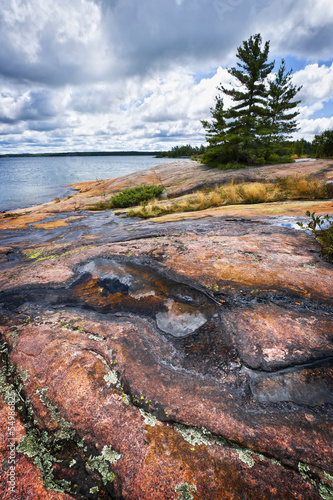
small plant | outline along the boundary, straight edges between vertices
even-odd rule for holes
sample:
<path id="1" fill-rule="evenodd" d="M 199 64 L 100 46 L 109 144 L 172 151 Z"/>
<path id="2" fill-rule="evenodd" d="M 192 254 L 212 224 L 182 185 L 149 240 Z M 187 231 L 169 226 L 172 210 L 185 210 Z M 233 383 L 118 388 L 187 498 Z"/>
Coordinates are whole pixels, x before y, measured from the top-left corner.
<path id="1" fill-rule="evenodd" d="M 142 202 L 147 202 L 147 201 L 160 195 L 163 191 L 163 187 L 159 185 L 160 186 L 150 186 L 145 185 L 126 189 L 117 194 L 112 197 L 110 201 L 113 208 L 124 208 L 133 206 L 137 205 Z"/>
<path id="2" fill-rule="evenodd" d="M 148 200 L 155 198 L 162 194 L 164 188 L 160 185 L 154 185 L 146 186 L 148 185 L 139 186 L 126 189 L 112 196 L 110 200 L 106 201 L 101 201 L 88 209 L 91 210 L 102 210 L 116 208 L 125 208 L 135 206 L 141 203 L 146 204 Z"/>
<path id="3" fill-rule="evenodd" d="M 300 227 L 311 231 L 321 245 L 321 253 L 324 259 L 329 262 L 333 262 L 333 220 L 331 220 L 329 215 L 321 216 L 317 215 L 313 212 L 308 211 L 304 214 L 312 219 L 305 225 L 301 222 L 296 222 Z"/>

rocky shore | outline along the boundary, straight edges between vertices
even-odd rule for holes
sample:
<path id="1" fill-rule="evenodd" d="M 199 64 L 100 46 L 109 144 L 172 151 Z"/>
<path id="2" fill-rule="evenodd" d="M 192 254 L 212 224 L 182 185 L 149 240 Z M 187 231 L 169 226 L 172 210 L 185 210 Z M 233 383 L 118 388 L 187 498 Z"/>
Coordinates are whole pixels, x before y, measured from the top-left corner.
<path id="1" fill-rule="evenodd" d="M 322 260 L 318 243 L 309 233 L 282 225 L 275 216 L 303 216 L 306 209 L 333 214 L 333 201 L 294 202 L 252 206 L 225 207 L 189 214 L 171 215 L 152 221 L 121 219 L 110 212 L 92 213 L 83 210 L 107 195 L 129 186 L 152 182 L 163 185 L 169 196 L 190 192 L 200 186 L 242 179 L 270 179 L 299 171 L 332 180 L 332 166 L 323 161 L 283 166 L 273 166 L 231 171 L 211 171 L 193 162 L 176 162 L 113 180 L 76 185 L 77 192 L 72 198 L 20 211 L 0 220 L 0 274 L 1 393 L 0 490 L 2 499 L 157 499 L 161 500 L 192 499 L 333 499 L 333 340 L 332 265 Z"/>

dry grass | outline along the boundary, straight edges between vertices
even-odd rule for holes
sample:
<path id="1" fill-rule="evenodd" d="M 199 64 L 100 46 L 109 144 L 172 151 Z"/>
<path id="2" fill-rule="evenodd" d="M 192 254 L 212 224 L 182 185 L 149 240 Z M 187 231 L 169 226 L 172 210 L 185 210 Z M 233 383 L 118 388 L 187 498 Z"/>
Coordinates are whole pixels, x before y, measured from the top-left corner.
<path id="1" fill-rule="evenodd" d="M 279 179 L 275 182 L 259 183 L 261 182 L 243 183 L 237 184 L 232 181 L 228 184 L 216 187 L 210 190 L 206 188 L 200 191 L 198 191 L 179 201 L 175 200 L 167 203 L 154 200 L 148 204 L 131 210 L 128 215 L 146 218 L 154 217 L 166 214 L 184 212 L 203 210 L 208 208 L 229 205 L 263 203 L 287 200 L 314 199 L 325 199 L 329 197 L 329 192 L 327 187 L 324 182 L 318 179 L 297 175 L 293 175 Z"/>

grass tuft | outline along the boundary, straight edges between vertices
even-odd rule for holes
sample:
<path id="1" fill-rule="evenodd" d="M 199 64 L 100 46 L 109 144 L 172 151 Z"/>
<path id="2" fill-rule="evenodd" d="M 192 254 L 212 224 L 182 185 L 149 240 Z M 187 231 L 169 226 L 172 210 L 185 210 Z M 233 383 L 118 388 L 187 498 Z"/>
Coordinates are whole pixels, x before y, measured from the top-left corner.
<path id="1" fill-rule="evenodd" d="M 167 214 L 174 213 L 204 210 L 208 208 L 227 205 L 250 204 L 273 202 L 285 200 L 314 199 L 327 199 L 332 195 L 327 184 L 321 180 L 304 176 L 293 175 L 279 179 L 275 182 L 257 182 L 241 183 L 237 184 L 232 181 L 228 184 L 221 186 L 217 186 L 213 189 L 205 188 L 192 194 L 181 200 L 165 203 L 156 201 L 147 205 L 131 210 L 128 215 L 146 218 L 154 217 Z"/>

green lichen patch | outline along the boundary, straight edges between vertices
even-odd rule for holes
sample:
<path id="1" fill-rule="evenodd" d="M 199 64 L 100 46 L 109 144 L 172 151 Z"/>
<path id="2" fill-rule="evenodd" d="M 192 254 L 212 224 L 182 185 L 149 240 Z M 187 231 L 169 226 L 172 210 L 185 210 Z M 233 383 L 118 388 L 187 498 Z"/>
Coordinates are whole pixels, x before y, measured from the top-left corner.
<path id="1" fill-rule="evenodd" d="M 72 425 L 63 418 L 47 396 L 45 388 L 37 392 L 41 401 L 49 411 L 53 419 L 57 422 L 59 427 L 56 432 L 50 433 L 38 427 L 33 406 L 30 399 L 22 391 L 25 382 L 29 376 L 28 372 L 20 368 L 16 368 L 9 360 L 8 346 L 1 342 L 0 347 L 2 368 L 0 372 L 0 392 L 12 405 L 15 401 L 16 414 L 21 419 L 26 429 L 26 433 L 16 447 L 16 452 L 23 454 L 30 458 L 36 467 L 40 470 L 44 485 L 47 491 L 51 489 L 62 493 L 66 492 L 73 494 L 77 491 L 77 485 L 72 485 L 71 481 L 66 480 L 68 476 L 68 469 L 75 466 L 77 474 L 81 481 L 93 486 L 97 484 L 102 488 L 102 482 L 100 478 L 90 478 L 83 464 L 88 460 L 85 454 L 87 450 L 82 441 L 78 444 L 75 431 L 72 429 Z M 108 455 L 105 449 L 106 458 L 112 461 L 115 456 Z M 80 457 L 81 466 L 77 465 L 77 461 L 73 457 Z"/>
<path id="2" fill-rule="evenodd" d="M 318 479 L 317 475 L 313 473 L 310 466 L 306 464 L 299 462 L 298 467 L 299 472 L 303 479 L 310 482 L 314 486 L 318 488 L 318 492 L 321 497 L 325 500 L 333 500 L 333 489 L 331 485 L 325 484 L 323 480 Z M 333 480 L 332 476 L 324 471 L 323 470 L 323 474 L 326 480 L 332 484 Z"/>
<path id="3" fill-rule="evenodd" d="M 333 476 L 328 473 L 324 471 L 323 470 L 323 474 L 326 480 L 333 484 Z"/>
<path id="4" fill-rule="evenodd" d="M 40 390 L 36 390 L 36 394 L 38 394 L 41 401 L 46 407 L 50 412 L 51 416 L 54 421 L 58 423 L 59 427 L 55 434 L 55 438 L 60 439 L 64 439 L 71 440 L 75 439 L 75 432 L 72 428 L 72 424 L 64 419 L 60 414 L 56 407 L 52 404 L 50 400 L 47 396 L 47 389 L 44 388 Z"/>
<path id="5" fill-rule="evenodd" d="M 117 373 L 115 370 L 111 370 L 103 377 L 108 387 L 112 386 L 110 385 L 117 386 L 119 383 Z"/>
<path id="6" fill-rule="evenodd" d="M 318 490 L 320 495 L 323 499 L 324 500 L 333 500 L 333 489 L 322 483 L 320 484 L 319 485 L 319 490 Z"/>
<path id="7" fill-rule="evenodd" d="M 184 440 L 191 444 L 192 446 L 199 445 L 204 445 L 209 446 L 213 444 L 212 438 L 212 434 L 204 428 L 198 429 L 194 427 L 186 427 L 180 424 L 175 424 L 176 429 L 180 432 Z"/>
<path id="8" fill-rule="evenodd" d="M 50 435 L 45 431 L 41 431 L 36 428 L 30 428 L 26 426 L 27 434 L 22 439 L 16 448 L 17 452 L 27 455 L 29 457 L 34 458 L 34 463 L 41 472 L 46 490 L 54 489 L 55 491 L 62 492 L 71 492 L 71 483 L 63 479 L 55 479 L 53 466 L 56 462 L 62 462 L 55 457 L 55 453 L 61 450 L 62 446 L 56 444 Z"/>
<path id="9" fill-rule="evenodd" d="M 97 494 L 99 492 L 99 488 L 97 486 L 95 487 L 90 488 L 89 493 L 92 494 Z"/>
<path id="10" fill-rule="evenodd" d="M 106 339 L 102 336 L 98 334 L 90 334 L 89 333 L 88 338 L 95 341 L 99 341 L 100 342 L 105 340 Z"/>
<path id="11" fill-rule="evenodd" d="M 39 438 L 36 433 L 32 431 L 30 434 L 28 434 L 24 435 L 21 441 L 18 445 L 17 448 L 17 452 L 24 454 L 29 457 L 33 457 L 37 456 L 40 451 Z"/>
<path id="12" fill-rule="evenodd" d="M 190 485 L 187 483 L 181 483 L 175 487 L 175 491 L 176 493 L 180 493 L 180 497 L 179 495 L 176 500 L 191 500 L 194 498 L 190 491 L 195 492 L 197 491 L 197 487 L 194 485 Z"/>
<path id="13" fill-rule="evenodd" d="M 158 422 L 156 417 L 148 413 L 141 409 L 139 410 L 144 419 L 144 424 L 150 426 L 154 428 L 157 423 Z"/>
<path id="14" fill-rule="evenodd" d="M 115 464 L 122 456 L 110 446 L 104 446 L 103 450 L 101 455 L 97 456 L 92 456 L 88 458 L 86 465 L 86 469 L 89 473 L 96 472 L 100 475 L 103 483 L 105 486 L 108 482 L 112 482 L 115 478 L 115 474 L 109 470 L 109 464 Z"/>
<path id="15" fill-rule="evenodd" d="M 252 455 L 254 454 L 248 450 L 239 448 L 235 450 L 236 451 L 240 460 L 251 468 L 255 465 L 255 462 Z"/>

